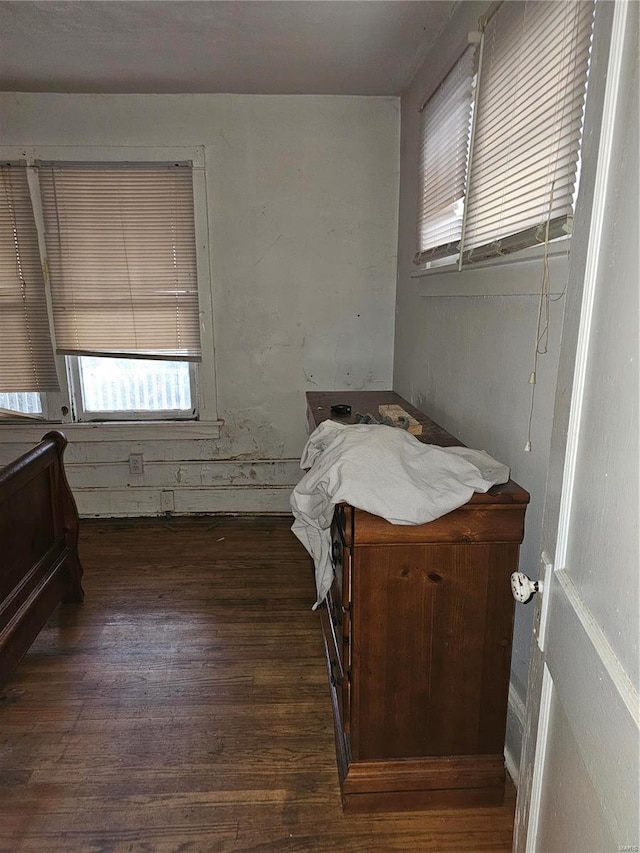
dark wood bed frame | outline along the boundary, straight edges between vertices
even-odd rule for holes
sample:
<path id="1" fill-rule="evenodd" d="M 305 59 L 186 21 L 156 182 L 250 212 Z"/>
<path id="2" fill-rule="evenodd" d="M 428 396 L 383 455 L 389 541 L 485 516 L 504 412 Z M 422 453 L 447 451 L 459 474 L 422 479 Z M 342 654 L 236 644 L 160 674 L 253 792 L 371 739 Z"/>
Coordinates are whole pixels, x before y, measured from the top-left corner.
<path id="1" fill-rule="evenodd" d="M 64 471 L 63 454 L 68 441 L 62 433 L 51 430 L 37 446 L 0 471 L 0 688 L 4 686 L 58 603 L 82 602 L 84 595 L 81 582 L 83 572 L 78 555 L 78 512 Z"/>

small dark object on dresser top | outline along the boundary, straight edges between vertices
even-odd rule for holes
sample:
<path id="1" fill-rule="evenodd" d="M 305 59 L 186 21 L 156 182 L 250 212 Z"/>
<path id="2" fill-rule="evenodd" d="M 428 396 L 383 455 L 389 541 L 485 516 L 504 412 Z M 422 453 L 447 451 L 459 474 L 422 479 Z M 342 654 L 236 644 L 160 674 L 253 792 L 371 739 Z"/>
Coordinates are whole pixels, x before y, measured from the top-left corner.
<path id="1" fill-rule="evenodd" d="M 351 415 L 352 410 L 350 405 L 341 403 L 332 405 L 330 410 L 332 415 L 339 417 L 346 417 Z"/>

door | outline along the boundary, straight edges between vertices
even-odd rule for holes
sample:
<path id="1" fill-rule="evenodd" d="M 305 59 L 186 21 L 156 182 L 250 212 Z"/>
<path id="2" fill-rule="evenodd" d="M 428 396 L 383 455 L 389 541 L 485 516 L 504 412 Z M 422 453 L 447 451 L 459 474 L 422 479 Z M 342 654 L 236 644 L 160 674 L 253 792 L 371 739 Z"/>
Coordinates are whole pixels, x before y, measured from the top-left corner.
<path id="1" fill-rule="evenodd" d="M 600 35 L 610 26 L 610 46 L 605 73 L 591 79 L 596 90 L 601 86 L 601 134 L 596 166 L 588 192 L 590 211 L 584 235 L 574 234 L 554 421 L 554 433 L 543 526 L 544 585 L 533 646 L 515 832 L 514 849 L 520 853 L 600 853 L 607 851 L 638 851 L 639 772 L 638 627 L 638 482 L 638 288 L 638 124 L 638 2 L 600 3 Z M 601 47 L 596 30 L 594 64 Z"/>

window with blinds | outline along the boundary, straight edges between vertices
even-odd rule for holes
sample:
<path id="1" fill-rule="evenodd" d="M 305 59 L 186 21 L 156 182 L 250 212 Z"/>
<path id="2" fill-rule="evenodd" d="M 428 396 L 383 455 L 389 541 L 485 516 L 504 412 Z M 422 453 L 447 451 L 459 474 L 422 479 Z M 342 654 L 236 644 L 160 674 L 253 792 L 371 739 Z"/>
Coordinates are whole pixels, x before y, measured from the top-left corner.
<path id="1" fill-rule="evenodd" d="M 416 264 L 453 254 L 458 251 L 462 228 L 469 145 L 470 139 L 475 71 L 475 48 L 469 47 L 422 109 L 419 179 L 419 195 Z"/>
<path id="2" fill-rule="evenodd" d="M 437 247 L 431 257 L 419 242 L 416 264 L 445 255 L 461 254 L 463 266 L 523 249 L 570 233 L 575 198 L 594 11 L 593 0 L 567 0 L 563 2 L 516 2 L 504 0 L 488 21 L 482 36 L 474 106 L 474 123 L 466 166 L 464 204 L 459 233 L 448 245 Z M 457 135 L 467 133 L 468 117 L 458 117 Z M 417 219 L 437 195 L 431 190 L 427 201 L 423 203 Z M 451 107 L 447 118 L 455 119 L 455 110 Z M 426 163 L 421 169 L 426 174 L 431 167 Z M 429 154 L 423 147 L 423 158 Z"/>
<path id="3" fill-rule="evenodd" d="M 4 164 L 0 168 L 0 391 L 7 395 L 16 393 L 53 391 L 59 388 L 52 348 L 43 275 L 36 228 L 25 164 Z M 24 408 L 22 399 L 2 396 L 0 406 Z"/>
<path id="4" fill-rule="evenodd" d="M 195 363 L 201 360 L 193 163 L 38 162 L 27 165 L 24 161 L 0 166 L 0 417 L 56 417 L 59 413 L 74 420 L 189 420 L 198 417 L 198 392 Z M 66 369 L 57 369 L 56 354 L 66 356 Z"/>

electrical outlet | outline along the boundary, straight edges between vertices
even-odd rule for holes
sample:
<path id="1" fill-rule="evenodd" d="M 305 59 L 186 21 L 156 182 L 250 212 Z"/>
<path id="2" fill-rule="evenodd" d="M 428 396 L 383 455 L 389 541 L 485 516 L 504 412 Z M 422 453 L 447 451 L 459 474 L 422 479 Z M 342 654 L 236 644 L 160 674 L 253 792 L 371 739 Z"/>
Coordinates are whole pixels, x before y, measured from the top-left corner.
<path id="1" fill-rule="evenodd" d="M 133 453 L 129 455 L 129 468 L 131 474 L 144 474 L 144 462 L 142 453 Z"/>
<path id="2" fill-rule="evenodd" d="M 160 506 L 161 512 L 167 513 L 171 513 L 175 510 L 174 501 L 174 494 L 173 490 L 162 490 L 160 493 Z"/>

